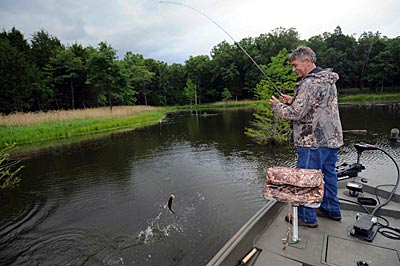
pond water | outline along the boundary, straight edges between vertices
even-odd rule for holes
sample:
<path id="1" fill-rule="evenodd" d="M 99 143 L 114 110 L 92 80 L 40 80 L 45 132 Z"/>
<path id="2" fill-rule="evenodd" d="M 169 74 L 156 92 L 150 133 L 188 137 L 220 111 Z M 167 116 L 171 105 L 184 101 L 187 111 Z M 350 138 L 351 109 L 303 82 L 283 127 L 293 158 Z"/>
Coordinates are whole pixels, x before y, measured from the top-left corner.
<path id="1" fill-rule="evenodd" d="M 1 196 L 0 223 L 0 265 L 204 265 L 245 222 L 266 203 L 262 195 L 262 186 L 266 168 L 275 165 L 294 166 L 296 157 L 294 148 L 289 145 L 281 147 L 263 147 L 256 144 L 242 133 L 253 119 L 251 110 L 207 111 L 196 113 L 175 113 L 159 124 L 141 129 L 114 134 L 102 138 L 44 150 L 39 153 L 25 155 L 21 186 Z M 343 129 L 366 129 L 368 133 L 364 135 L 345 133 L 345 145 L 340 152 L 340 162 L 355 162 L 356 156 L 353 144 L 359 141 L 375 143 L 386 150 L 399 161 L 400 149 L 399 145 L 389 145 L 388 138 L 391 128 L 400 127 L 400 110 L 386 106 L 368 107 L 341 107 Z M 372 152 L 363 155 L 363 162 L 367 167 L 366 176 L 395 175 L 393 164 L 383 155 Z M 176 196 L 172 206 L 176 214 L 169 212 L 166 204 L 171 193 Z"/>

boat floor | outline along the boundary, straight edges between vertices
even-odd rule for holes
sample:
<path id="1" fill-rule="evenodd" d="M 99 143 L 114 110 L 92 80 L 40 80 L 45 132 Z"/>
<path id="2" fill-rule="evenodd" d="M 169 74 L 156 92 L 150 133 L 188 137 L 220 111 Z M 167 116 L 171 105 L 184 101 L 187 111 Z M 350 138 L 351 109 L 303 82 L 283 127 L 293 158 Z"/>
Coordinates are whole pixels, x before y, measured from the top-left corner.
<path id="1" fill-rule="evenodd" d="M 283 207 L 269 226 L 256 238 L 254 245 L 262 250 L 254 262 L 254 266 L 279 265 L 358 265 L 357 263 L 365 262 L 369 264 L 359 264 L 362 265 L 368 265 L 391 266 L 400 265 L 400 240 L 389 239 L 378 232 L 371 242 L 354 237 L 350 233 L 356 221 L 356 217 L 357 213 L 366 213 L 359 205 L 346 201 L 341 201 L 341 207 L 342 219 L 340 222 L 325 218 L 318 217 L 318 228 L 312 228 L 299 226 L 299 235 L 300 241 L 295 244 L 291 244 L 284 250 L 282 240 L 286 233 L 288 226 L 284 219 L 288 211 L 287 207 Z M 378 211 L 377 215 L 386 219 L 389 223 L 390 227 L 400 229 L 400 210 L 399 187 L 392 200 Z M 375 191 L 376 184 L 369 182 L 369 184 L 364 184 L 364 193 L 359 195 L 376 199 Z M 341 181 L 339 185 L 338 197 L 343 199 L 353 201 L 357 201 L 357 199 L 349 196 L 346 192 L 346 182 Z M 386 190 L 379 191 L 379 195 L 383 195 L 380 200 L 386 202 L 385 196 L 387 196 L 392 188 L 386 186 Z M 349 180 L 353 182 L 361 183 L 360 178 L 356 177 Z M 364 206 L 371 212 L 376 207 Z M 383 219 L 379 217 L 378 222 L 385 224 Z"/>
<path id="2" fill-rule="evenodd" d="M 270 226 L 261 234 L 255 242 L 254 246 L 262 250 L 254 262 L 253 266 L 282 265 L 358 265 L 357 262 L 361 261 L 368 262 L 364 265 L 394 266 L 400 264 L 399 256 L 400 252 L 400 241 L 389 239 L 378 233 L 376 235 L 372 242 L 361 240 L 350 235 L 350 231 L 355 223 L 356 211 L 342 211 L 342 220 L 339 222 L 324 218 L 319 218 L 318 228 L 299 227 L 299 235 L 300 241 L 295 244 L 291 244 L 284 250 L 282 241 L 289 225 L 284 221 L 284 217 L 287 213 L 287 208 L 283 207 L 280 213 Z M 388 217 L 386 217 L 392 227 L 400 228 L 400 220 Z"/>
<path id="3" fill-rule="evenodd" d="M 245 265 L 259 266 L 302 265 L 312 265 L 353 266 L 357 265 L 368 266 L 400 266 L 400 240 L 389 239 L 378 232 L 371 242 L 354 237 L 350 233 L 356 222 L 357 213 L 367 213 L 358 204 L 341 200 L 341 207 L 342 220 L 340 222 L 318 217 L 318 228 L 312 228 L 298 226 L 300 242 L 293 244 L 289 244 L 287 248 L 283 249 L 283 239 L 286 234 L 289 225 L 284 218 L 288 211 L 287 203 L 270 201 L 243 226 L 209 262 L 207 266 L 226 266 L 241 265 L 237 263 L 242 259 L 255 247 L 260 250 Z M 398 188 L 393 197 L 391 202 L 381 208 L 375 215 L 384 217 L 378 219 L 378 223 L 385 224 L 385 218 L 389 223 L 390 227 L 400 230 L 400 188 Z M 375 191 L 376 184 L 372 180 L 364 185 L 364 194 L 359 196 L 376 198 Z M 340 181 L 338 194 L 339 198 L 352 201 L 357 201 L 355 197 L 350 197 L 345 193 L 347 181 Z M 385 201 L 392 187 L 381 187 L 378 192 L 381 203 Z M 355 182 L 361 182 L 359 177 L 348 180 Z M 365 206 L 370 212 L 376 207 Z"/>

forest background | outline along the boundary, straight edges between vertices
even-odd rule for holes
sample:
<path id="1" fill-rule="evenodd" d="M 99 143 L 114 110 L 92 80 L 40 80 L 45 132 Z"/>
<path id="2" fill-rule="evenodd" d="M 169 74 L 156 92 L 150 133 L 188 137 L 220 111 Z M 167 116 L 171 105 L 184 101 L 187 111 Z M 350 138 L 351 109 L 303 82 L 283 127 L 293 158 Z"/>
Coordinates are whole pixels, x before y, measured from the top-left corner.
<path id="1" fill-rule="evenodd" d="M 169 64 L 128 51 L 122 59 L 116 57 L 117 51 L 104 41 L 99 43 L 97 47 L 88 46 L 84 47 L 78 43 L 63 45 L 58 38 L 43 30 L 35 32 L 28 41 L 18 29 L 13 28 L 8 32 L 4 30 L 0 34 L 0 113 L 7 115 L 11 113 L 77 109 L 107 106 L 134 105 L 169 106 L 191 104 L 192 98 L 187 89 L 194 88 L 196 103 L 209 103 L 225 100 L 229 94 L 236 100 L 255 99 L 255 87 L 263 78 L 261 73 L 235 43 L 231 44 L 225 41 L 214 46 L 208 55 L 191 56 L 182 64 Z M 279 28 L 254 38 L 250 37 L 239 40 L 240 44 L 258 64 L 265 68 L 270 65 L 272 59 L 285 49 L 289 52 L 301 44 L 309 46 L 317 53 L 317 65 L 324 68 L 331 68 L 340 75 L 340 79 L 337 83 L 339 94 L 367 91 L 376 94 L 386 92 L 400 91 L 400 37 L 389 38 L 378 32 L 364 32 L 357 38 L 343 34 L 338 25 L 331 34 L 327 32 L 302 41 L 296 29 Z M 279 77 L 274 77 L 273 81 L 279 83 Z"/>

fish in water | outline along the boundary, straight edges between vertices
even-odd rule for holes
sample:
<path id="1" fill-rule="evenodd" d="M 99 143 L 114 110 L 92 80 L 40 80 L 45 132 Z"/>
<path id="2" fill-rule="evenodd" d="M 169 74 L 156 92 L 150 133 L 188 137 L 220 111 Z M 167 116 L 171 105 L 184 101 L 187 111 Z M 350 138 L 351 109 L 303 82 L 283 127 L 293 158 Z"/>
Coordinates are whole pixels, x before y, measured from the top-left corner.
<path id="1" fill-rule="evenodd" d="M 175 196 L 174 194 L 170 194 L 170 196 L 168 200 L 168 203 L 167 204 L 169 209 L 172 213 L 176 214 L 174 210 L 172 208 L 172 204 L 175 197 Z"/>

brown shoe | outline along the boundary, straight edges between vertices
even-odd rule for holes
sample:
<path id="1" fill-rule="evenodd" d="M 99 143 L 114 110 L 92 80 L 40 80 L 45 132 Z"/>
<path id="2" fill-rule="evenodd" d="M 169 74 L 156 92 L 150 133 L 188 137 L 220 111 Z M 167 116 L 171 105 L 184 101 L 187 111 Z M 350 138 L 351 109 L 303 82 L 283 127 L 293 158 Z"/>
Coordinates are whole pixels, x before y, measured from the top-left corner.
<path id="1" fill-rule="evenodd" d="M 327 213 L 323 211 L 319 208 L 318 208 L 314 211 L 316 211 L 316 215 L 319 217 L 328 218 L 335 221 L 341 221 L 341 217 L 333 217 L 331 216 Z"/>
<path id="2" fill-rule="evenodd" d="M 318 227 L 318 223 L 313 224 L 304 222 L 300 220 L 298 220 L 298 226 L 303 226 L 311 228 L 316 228 Z M 292 216 L 290 216 L 290 219 L 288 215 L 285 216 L 285 221 L 292 224 Z"/>

